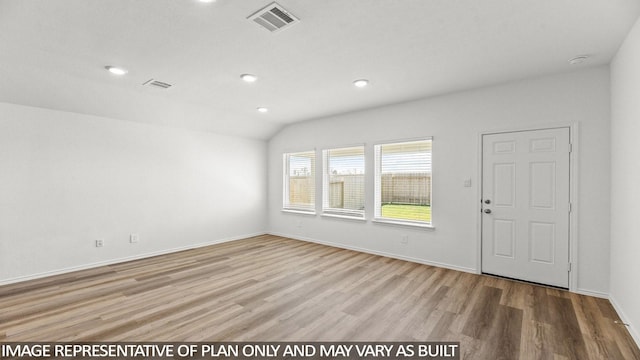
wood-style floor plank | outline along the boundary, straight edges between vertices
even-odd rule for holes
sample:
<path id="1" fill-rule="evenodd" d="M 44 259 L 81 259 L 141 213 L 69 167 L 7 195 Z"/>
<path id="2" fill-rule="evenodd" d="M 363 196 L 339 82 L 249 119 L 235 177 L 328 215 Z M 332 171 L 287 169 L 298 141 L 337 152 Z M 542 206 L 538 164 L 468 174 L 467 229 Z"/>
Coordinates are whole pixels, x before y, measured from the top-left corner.
<path id="1" fill-rule="evenodd" d="M 640 359 L 640 352 L 624 325 L 614 323 L 619 319 L 609 301 L 555 289 L 493 277 L 471 274 L 274 236 L 266 235 L 242 240 L 4 286 L 0 286 L 0 342 L 43 341 L 427 341 L 460 341 L 462 359 Z"/>

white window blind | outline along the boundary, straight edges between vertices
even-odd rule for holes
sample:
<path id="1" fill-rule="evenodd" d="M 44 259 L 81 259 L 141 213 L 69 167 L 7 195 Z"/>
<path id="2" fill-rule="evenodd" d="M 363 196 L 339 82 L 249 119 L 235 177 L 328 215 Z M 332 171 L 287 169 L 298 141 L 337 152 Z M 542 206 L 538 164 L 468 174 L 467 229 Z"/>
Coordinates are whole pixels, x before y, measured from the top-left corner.
<path id="1" fill-rule="evenodd" d="M 398 222 L 411 224 L 428 225 L 432 224 L 431 209 L 432 154 L 432 138 L 423 140 L 381 144 L 375 145 L 375 204 L 374 219 L 382 221 Z"/>
<path id="2" fill-rule="evenodd" d="M 305 151 L 307 152 L 289 153 L 285 153 L 283 157 L 284 159 L 284 173 L 283 180 L 284 191 L 283 208 L 286 210 L 292 210 L 308 212 L 315 212 L 315 151 Z"/>
<path id="3" fill-rule="evenodd" d="M 364 214 L 365 202 L 364 198 L 365 178 L 365 169 L 364 146 L 359 146 L 355 147 L 341 148 L 323 150 L 323 214 L 329 214 L 347 216 L 351 217 L 364 218 Z"/>

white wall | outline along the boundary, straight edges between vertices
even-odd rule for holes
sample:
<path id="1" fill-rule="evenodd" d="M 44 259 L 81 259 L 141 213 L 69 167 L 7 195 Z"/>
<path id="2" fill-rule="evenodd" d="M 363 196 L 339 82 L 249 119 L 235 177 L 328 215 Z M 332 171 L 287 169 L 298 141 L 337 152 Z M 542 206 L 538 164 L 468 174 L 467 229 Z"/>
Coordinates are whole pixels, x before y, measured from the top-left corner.
<path id="1" fill-rule="evenodd" d="M 475 272 L 479 267 L 478 259 L 479 183 L 478 174 L 479 134 L 487 131 L 574 124 L 578 124 L 580 147 L 578 182 L 578 207 L 579 277 L 573 287 L 578 291 L 607 296 L 609 283 L 609 195 L 610 123 L 609 67 L 598 67 L 571 73 L 527 80 L 503 85 L 331 117 L 288 126 L 269 141 L 269 231 L 273 233 L 367 251 Z M 421 136 L 434 136 L 433 220 L 436 230 L 417 230 L 412 228 L 285 213 L 281 212 L 282 200 L 282 152 L 315 149 L 320 152 L 323 148 L 366 143 L 368 169 L 372 169 L 372 146 L 376 141 L 414 138 Z M 367 199 L 373 200 L 373 175 L 369 170 L 368 177 Z M 403 246 L 399 241 L 404 234 L 409 235 L 409 243 Z M 462 181 L 472 178 L 473 187 L 465 188 Z M 320 204 L 321 191 L 317 191 L 316 204 Z M 321 184 L 321 174 L 317 174 L 317 185 Z M 374 87 L 363 91 L 376 91 Z"/>
<path id="2" fill-rule="evenodd" d="M 630 331 L 639 345 L 640 343 L 640 282 L 638 278 L 640 272 L 640 194 L 640 99 L 640 19 L 631 31 L 611 64 L 612 127 L 611 136 L 612 149 L 611 176 L 611 275 L 610 298 L 621 317 L 631 324 Z"/>
<path id="3" fill-rule="evenodd" d="M 207 243 L 264 233 L 266 229 L 266 142 L 50 110 L 0 103 L 0 284 L 56 272 Z M 129 233 L 139 233 L 140 243 L 129 244 Z M 96 248 L 94 242 L 98 237 L 105 240 L 104 248 Z"/>

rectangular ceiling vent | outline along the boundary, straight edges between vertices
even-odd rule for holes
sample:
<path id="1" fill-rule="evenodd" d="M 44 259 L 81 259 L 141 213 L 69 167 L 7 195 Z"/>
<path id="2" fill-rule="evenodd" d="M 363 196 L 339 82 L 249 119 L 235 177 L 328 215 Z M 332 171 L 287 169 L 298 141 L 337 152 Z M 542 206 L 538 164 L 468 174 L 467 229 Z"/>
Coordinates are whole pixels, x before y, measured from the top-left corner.
<path id="1" fill-rule="evenodd" d="M 146 86 L 163 89 L 168 89 L 172 87 L 172 85 L 164 82 L 159 81 L 152 79 L 149 80 L 142 84 L 145 86 Z"/>
<path id="2" fill-rule="evenodd" d="M 247 19 L 253 21 L 271 32 L 277 32 L 290 27 L 299 22 L 299 19 L 275 2 L 273 2 L 260 10 L 249 16 Z"/>

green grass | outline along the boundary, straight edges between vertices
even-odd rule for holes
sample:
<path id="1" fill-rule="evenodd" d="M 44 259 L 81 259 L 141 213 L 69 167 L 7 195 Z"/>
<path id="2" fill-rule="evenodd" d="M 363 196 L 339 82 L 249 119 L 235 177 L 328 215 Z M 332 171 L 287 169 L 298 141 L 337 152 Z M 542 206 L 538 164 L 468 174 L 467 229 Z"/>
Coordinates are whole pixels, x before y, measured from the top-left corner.
<path id="1" fill-rule="evenodd" d="M 408 220 L 413 220 L 420 221 L 431 222 L 431 206 L 410 205 L 390 204 L 386 204 L 382 206 L 382 217 L 388 218 Z"/>

